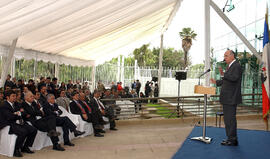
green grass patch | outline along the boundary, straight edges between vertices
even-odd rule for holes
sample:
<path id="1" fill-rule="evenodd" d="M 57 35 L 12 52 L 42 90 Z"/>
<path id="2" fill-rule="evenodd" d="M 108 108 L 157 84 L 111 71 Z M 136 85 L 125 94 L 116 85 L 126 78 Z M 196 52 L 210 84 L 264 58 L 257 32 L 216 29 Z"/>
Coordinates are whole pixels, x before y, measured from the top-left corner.
<path id="1" fill-rule="evenodd" d="M 171 110 L 167 108 L 166 107 L 159 104 L 155 104 L 149 103 L 150 104 L 146 104 L 146 106 L 151 108 L 152 107 L 157 109 L 156 113 L 154 114 L 157 114 L 163 117 L 168 118 L 177 118 L 177 113 L 174 113 L 172 116 L 172 112 L 175 110 Z"/>

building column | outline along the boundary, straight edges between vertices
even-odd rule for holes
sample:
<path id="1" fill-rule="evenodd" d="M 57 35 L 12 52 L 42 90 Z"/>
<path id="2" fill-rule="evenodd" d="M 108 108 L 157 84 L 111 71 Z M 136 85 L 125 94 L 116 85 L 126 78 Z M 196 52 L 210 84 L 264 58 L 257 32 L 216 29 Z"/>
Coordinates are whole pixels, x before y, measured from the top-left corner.
<path id="1" fill-rule="evenodd" d="M 3 88 L 6 80 L 6 78 L 10 69 L 12 59 L 14 55 L 15 50 L 18 38 L 16 38 L 16 39 L 12 41 L 12 45 L 10 47 L 9 52 L 7 56 L 4 64 L 3 67 L 1 75 L 0 84 L 0 89 L 2 86 Z"/>

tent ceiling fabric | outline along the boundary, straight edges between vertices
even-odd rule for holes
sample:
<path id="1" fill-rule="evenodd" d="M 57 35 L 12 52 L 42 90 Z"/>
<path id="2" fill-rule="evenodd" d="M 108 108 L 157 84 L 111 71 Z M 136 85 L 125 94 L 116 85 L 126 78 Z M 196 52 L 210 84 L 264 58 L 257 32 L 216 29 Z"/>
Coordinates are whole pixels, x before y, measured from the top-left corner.
<path id="1" fill-rule="evenodd" d="M 25 49 L 35 50 L 39 52 L 49 53 L 50 55 L 73 58 L 84 60 L 96 60 L 105 59 L 109 57 L 117 56 L 117 51 L 134 44 L 135 43 L 161 32 L 176 5 L 180 0 L 90 0 L 5 0 L 0 2 L 0 44 L 6 45 L 10 45 L 13 39 L 18 38 L 17 47 Z"/>

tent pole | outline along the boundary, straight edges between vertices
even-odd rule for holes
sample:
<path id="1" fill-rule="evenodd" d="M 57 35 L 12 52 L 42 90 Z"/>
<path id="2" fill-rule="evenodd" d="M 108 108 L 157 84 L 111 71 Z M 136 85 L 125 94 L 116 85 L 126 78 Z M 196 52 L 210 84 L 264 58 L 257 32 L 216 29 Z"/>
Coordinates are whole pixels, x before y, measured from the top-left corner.
<path id="1" fill-rule="evenodd" d="M 15 50 L 18 38 L 17 38 L 12 41 L 12 45 L 10 47 L 9 52 L 7 56 L 4 64 L 3 67 L 1 75 L 0 84 L 0 89 L 2 86 L 3 88 L 6 80 L 6 78 L 8 74 L 9 69 L 10 71 L 11 62 L 14 55 Z"/>
<path id="2" fill-rule="evenodd" d="M 92 80 L 91 78 L 92 84 L 92 91 L 96 90 L 95 89 L 95 77 L 96 71 L 96 67 L 94 64 L 92 67 L 92 73 L 91 71 L 92 75 Z"/>
<path id="3" fill-rule="evenodd" d="M 212 0 L 210 0 L 210 4 L 211 6 L 224 21 L 234 32 L 248 48 L 257 58 L 261 63 L 262 61 L 261 56 L 259 54 L 256 50 L 244 36 L 238 29 L 230 20 L 221 10 Z"/>
<path id="4" fill-rule="evenodd" d="M 124 73 L 125 75 L 124 71 L 125 67 L 124 69 L 124 64 L 125 60 L 123 55 L 122 57 L 121 70 L 121 77 L 122 87 L 126 86 L 125 85 L 125 78 Z"/>
<path id="5" fill-rule="evenodd" d="M 55 63 L 55 76 L 59 81 L 59 64 L 57 63 Z"/>
<path id="6" fill-rule="evenodd" d="M 117 81 L 118 83 L 120 80 L 119 76 L 120 78 L 120 60 L 121 62 L 120 56 L 118 56 L 118 60 L 117 69 L 117 79 L 116 77 Z"/>
<path id="7" fill-rule="evenodd" d="M 162 65 L 163 55 L 163 34 L 161 34 L 160 48 L 159 57 L 159 63 L 158 78 L 158 82 L 159 92 L 158 92 L 160 95 L 161 78 L 163 69 Z"/>
<path id="8" fill-rule="evenodd" d="M 204 4 L 205 9 L 204 16 L 205 19 L 204 22 L 205 20 L 204 27 L 205 32 L 204 39 L 205 37 L 204 42 L 205 48 L 204 46 L 205 51 L 204 49 L 205 55 L 205 71 L 210 68 L 210 0 L 205 0 L 205 6 Z M 210 84 L 210 74 L 208 74 L 210 73 L 206 74 L 205 79 L 205 86 L 209 86 Z"/>
<path id="9" fill-rule="evenodd" d="M 36 78 L 37 70 L 37 53 L 36 56 L 34 60 L 34 80 L 36 84 L 37 82 L 37 76 Z"/>

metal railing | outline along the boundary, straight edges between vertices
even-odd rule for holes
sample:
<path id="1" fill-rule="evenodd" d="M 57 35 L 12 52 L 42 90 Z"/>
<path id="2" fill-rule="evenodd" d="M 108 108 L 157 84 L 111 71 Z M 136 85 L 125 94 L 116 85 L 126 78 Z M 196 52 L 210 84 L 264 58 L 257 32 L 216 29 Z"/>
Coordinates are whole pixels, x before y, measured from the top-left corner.
<path id="1" fill-rule="evenodd" d="M 121 111 L 116 111 L 117 118 L 122 119 L 128 119 L 141 118 L 145 119 L 152 118 L 173 118 L 202 117 L 203 115 L 204 100 L 203 96 L 182 96 L 178 97 L 166 97 L 144 98 L 128 98 L 108 99 L 104 99 L 101 101 L 113 101 L 112 106 L 117 106 L 121 108 Z M 262 94 L 243 94 L 243 100 L 242 104 L 239 104 L 237 108 L 237 114 L 247 115 L 254 114 L 260 115 L 262 111 L 261 107 L 262 107 Z M 222 107 L 218 100 L 219 96 L 218 95 L 208 96 L 207 111 L 207 117 L 215 116 L 217 112 L 222 112 Z M 177 103 L 179 98 L 179 104 Z"/>

